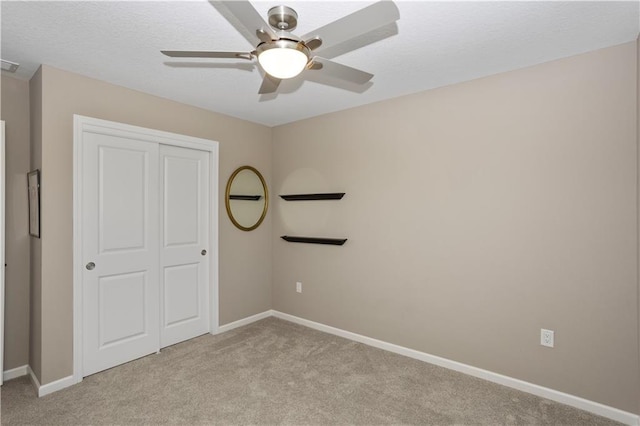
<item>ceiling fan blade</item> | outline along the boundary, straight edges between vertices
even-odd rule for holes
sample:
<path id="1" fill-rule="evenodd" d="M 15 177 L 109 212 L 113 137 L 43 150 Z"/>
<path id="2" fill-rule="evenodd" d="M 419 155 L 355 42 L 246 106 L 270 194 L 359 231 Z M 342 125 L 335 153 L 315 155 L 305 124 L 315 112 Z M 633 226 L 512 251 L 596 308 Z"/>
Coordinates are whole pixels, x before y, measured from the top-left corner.
<path id="1" fill-rule="evenodd" d="M 172 51 L 164 50 L 160 52 L 167 56 L 177 58 L 222 58 L 241 59 L 252 60 L 253 56 L 251 52 L 230 52 L 208 51 Z"/>
<path id="2" fill-rule="evenodd" d="M 344 65 L 324 58 L 314 57 L 312 60 L 314 65 L 308 68 L 311 70 L 317 70 L 328 76 L 351 82 L 358 84 L 366 84 L 374 75 L 361 70 Z M 320 63 L 321 67 L 315 66 Z"/>
<path id="3" fill-rule="evenodd" d="M 262 40 L 258 36 L 256 32 L 260 30 L 265 33 L 272 40 L 279 39 L 275 33 L 251 4 L 248 0 L 223 1 L 221 2 L 227 9 L 244 27 L 247 31 L 247 34 L 243 34 L 250 42 L 253 46 L 257 46 Z"/>
<path id="4" fill-rule="evenodd" d="M 258 93 L 261 94 L 267 94 L 276 92 L 281 80 L 269 75 L 270 74 L 265 74 L 263 81 Z"/>
<path id="5" fill-rule="evenodd" d="M 399 11 L 396 5 L 390 1 L 380 1 L 308 33 L 301 37 L 302 40 L 308 40 L 319 37 L 322 41 L 322 46 L 317 49 L 320 51 L 358 36 L 367 33 L 385 25 L 392 23 L 399 19 Z"/>

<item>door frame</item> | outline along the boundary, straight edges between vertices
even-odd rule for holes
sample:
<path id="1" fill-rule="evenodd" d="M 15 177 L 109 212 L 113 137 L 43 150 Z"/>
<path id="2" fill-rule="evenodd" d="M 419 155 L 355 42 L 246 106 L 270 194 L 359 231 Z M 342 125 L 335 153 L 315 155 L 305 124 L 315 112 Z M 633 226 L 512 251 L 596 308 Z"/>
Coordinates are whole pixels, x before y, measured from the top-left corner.
<path id="1" fill-rule="evenodd" d="M 210 152 L 209 173 L 210 186 L 209 203 L 209 242 L 210 246 L 209 299 L 209 334 L 216 334 L 219 326 L 218 267 L 218 195 L 219 143 L 215 141 L 151 129 L 89 117 L 74 114 L 73 161 L 73 383 L 80 383 L 83 378 L 82 339 L 83 327 L 82 306 L 83 308 L 82 265 L 82 197 L 83 183 L 81 178 L 83 173 L 83 152 L 82 135 L 85 131 L 124 137 L 161 144 Z"/>

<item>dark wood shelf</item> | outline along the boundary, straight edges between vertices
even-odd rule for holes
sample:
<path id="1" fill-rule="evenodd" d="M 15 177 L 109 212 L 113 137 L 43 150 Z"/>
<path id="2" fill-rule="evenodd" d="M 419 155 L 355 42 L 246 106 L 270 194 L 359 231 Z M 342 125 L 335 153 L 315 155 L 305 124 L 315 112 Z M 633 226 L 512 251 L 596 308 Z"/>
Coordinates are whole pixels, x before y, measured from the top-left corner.
<path id="1" fill-rule="evenodd" d="M 281 236 L 281 238 L 288 242 L 305 243 L 317 244 L 332 245 L 343 245 L 347 240 L 346 238 L 342 239 L 328 238 L 308 237 L 292 236 L 288 236 L 284 235 L 286 236 Z"/>
<path id="2" fill-rule="evenodd" d="M 236 195 L 230 194 L 229 197 L 230 200 L 239 200 L 256 201 L 260 200 L 262 197 L 262 195 Z"/>
<path id="3" fill-rule="evenodd" d="M 280 197 L 287 201 L 297 201 L 320 200 L 337 200 L 342 199 L 345 193 L 316 193 L 314 194 L 298 194 L 284 195 L 280 195 Z"/>

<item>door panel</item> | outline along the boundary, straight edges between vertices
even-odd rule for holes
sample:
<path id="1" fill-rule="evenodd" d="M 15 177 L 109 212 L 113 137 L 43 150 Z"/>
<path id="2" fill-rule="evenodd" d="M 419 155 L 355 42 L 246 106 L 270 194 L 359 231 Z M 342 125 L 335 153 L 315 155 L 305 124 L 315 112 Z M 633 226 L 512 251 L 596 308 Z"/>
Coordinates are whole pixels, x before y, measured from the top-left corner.
<path id="1" fill-rule="evenodd" d="M 160 253 L 161 277 L 162 281 L 161 290 L 162 308 L 161 347 L 165 347 L 208 332 L 209 328 L 208 307 L 209 253 L 209 152 L 162 145 L 160 149 L 160 154 L 162 191 L 160 196 L 162 232 Z"/>
<path id="2" fill-rule="evenodd" d="M 99 183 L 109 183 L 99 185 L 99 207 L 100 253 L 129 249 L 143 249 L 145 244 L 144 225 L 146 210 L 144 194 L 148 183 L 145 179 L 141 179 L 140 173 L 144 173 L 147 156 L 147 152 L 118 149 L 101 145 L 98 149 L 99 173 Z M 124 187 L 127 191 L 121 191 Z"/>
<path id="3" fill-rule="evenodd" d="M 93 263 L 95 267 L 83 269 L 83 377 L 157 351 L 159 339 L 159 303 L 158 216 L 158 144 L 115 136 L 85 132 L 83 136 L 83 264 Z"/>
<path id="4" fill-rule="evenodd" d="M 200 267 L 198 263 L 168 267 L 164 269 L 165 318 L 164 326 L 172 326 L 184 321 L 189 321 L 195 319 L 200 316 L 199 295 L 199 278 L 198 276 Z"/>
<path id="5" fill-rule="evenodd" d="M 201 158 L 186 158 L 168 155 L 164 155 L 164 228 L 164 247 L 199 244 L 199 208 L 201 184 L 200 179 Z"/>
<path id="6" fill-rule="evenodd" d="M 146 275 L 145 271 L 100 278 L 98 283 L 99 289 L 99 301 L 98 306 L 100 323 L 100 348 L 148 333 L 145 321 L 145 293 L 147 292 Z M 119 306 L 118 311 L 110 308 L 114 306 Z"/>

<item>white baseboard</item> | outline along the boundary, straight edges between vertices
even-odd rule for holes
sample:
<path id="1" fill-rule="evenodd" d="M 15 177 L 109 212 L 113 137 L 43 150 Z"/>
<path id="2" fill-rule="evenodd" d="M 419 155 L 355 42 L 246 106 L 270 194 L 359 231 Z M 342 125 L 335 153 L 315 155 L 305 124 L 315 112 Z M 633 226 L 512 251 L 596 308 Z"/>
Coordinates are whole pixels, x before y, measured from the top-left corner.
<path id="1" fill-rule="evenodd" d="M 55 381 L 44 385 L 41 385 L 38 392 L 38 396 L 42 397 L 49 394 L 63 389 L 76 384 L 73 375 L 71 375 Z"/>
<path id="2" fill-rule="evenodd" d="M 76 383 L 72 375 L 63 378 L 44 385 L 41 385 L 38 379 L 32 369 L 27 365 L 27 369 L 31 379 L 33 385 L 36 389 L 39 398 L 70 386 Z"/>
<path id="3" fill-rule="evenodd" d="M 3 382 L 10 380 L 15 378 L 24 376 L 28 374 L 28 365 L 22 365 L 24 366 L 17 367 L 3 372 Z"/>
<path id="4" fill-rule="evenodd" d="M 241 327 L 260 320 L 269 317 L 273 315 L 273 311 L 270 310 L 260 313 L 238 320 L 218 327 L 218 330 L 216 334 L 218 334 L 232 330 L 236 328 Z"/>
<path id="5" fill-rule="evenodd" d="M 616 408 L 524 381 L 440 357 L 404 347 L 343 330 L 281 312 L 272 310 L 271 314 L 275 317 L 371 346 L 449 369 L 532 394 L 586 411 L 626 424 L 636 426 L 640 425 L 640 416 Z"/>
<path id="6" fill-rule="evenodd" d="M 40 384 L 37 378 L 37 377 L 29 365 L 27 367 L 27 371 L 33 386 L 36 390 L 36 394 L 37 392 L 39 395 Z"/>

